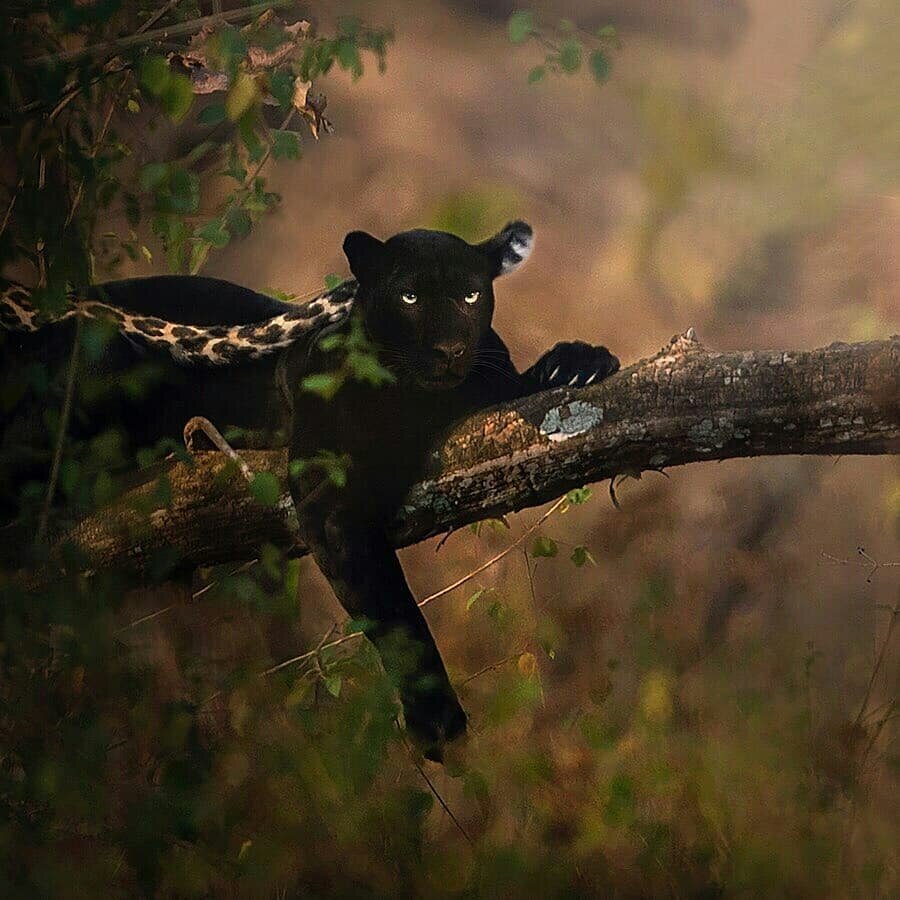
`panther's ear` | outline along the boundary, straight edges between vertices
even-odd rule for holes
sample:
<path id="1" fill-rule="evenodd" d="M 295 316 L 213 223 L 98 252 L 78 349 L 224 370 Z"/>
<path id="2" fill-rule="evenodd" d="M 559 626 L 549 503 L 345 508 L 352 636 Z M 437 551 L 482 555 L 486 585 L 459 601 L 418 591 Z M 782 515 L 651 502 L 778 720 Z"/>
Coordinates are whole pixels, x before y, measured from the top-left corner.
<path id="1" fill-rule="evenodd" d="M 514 221 L 506 225 L 498 234 L 478 245 L 479 249 L 487 255 L 491 263 L 492 277 L 510 273 L 515 270 L 528 259 L 532 251 L 534 243 L 534 232 L 530 225 L 522 221 Z"/>
<path id="2" fill-rule="evenodd" d="M 342 246 L 353 274 L 359 282 L 364 283 L 372 280 L 380 270 L 384 254 L 384 243 L 366 232 L 360 231 L 353 231 L 346 236 Z"/>

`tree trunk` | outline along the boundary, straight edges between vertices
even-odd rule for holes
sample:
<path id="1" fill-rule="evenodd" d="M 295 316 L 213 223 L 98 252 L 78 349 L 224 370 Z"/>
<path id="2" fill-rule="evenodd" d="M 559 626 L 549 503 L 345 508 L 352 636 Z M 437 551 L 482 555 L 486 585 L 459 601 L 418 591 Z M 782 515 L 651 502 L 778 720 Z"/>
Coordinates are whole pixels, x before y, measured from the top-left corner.
<path id="1" fill-rule="evenodd" d="M 838 344 L 812 351 L 745 351 L 718 353 L 703 348 L 690 328 L 649 359 L 643 360 L 596 386 L 583 389 L 555 389 L 474 415 L 458 425 L 437 453 L 437 475 L 414 486 L 392 529 L 397 546 L 404 546 L 474 521 L 537 505 L 575 487 L 613 477 L 707 460 L 782 454 L 896 454 L 900 449 L 900 339 L 856 344 Z M 253 500 L 245 483 L 221 453 L 198 453 L 196 465 L 172 464 L 167 472 L 172 488 L 172 503 L 147 517 L 133 511 L 134 500 L 152 495 L 152 484 L 135 489 L 110 508 L 81 523 L 68 537 L 80 543 L 97 566 L 114 565 L 142 569 L 157 552 L 174 550 L 185 565 L 198 566 L 251 559 L 265 541 L 302 554 L 289 494 L 272 508 Z M 287 451 L 248 451 L 240 454 L 253 471 L 270 470 L 285 482 Z"/>

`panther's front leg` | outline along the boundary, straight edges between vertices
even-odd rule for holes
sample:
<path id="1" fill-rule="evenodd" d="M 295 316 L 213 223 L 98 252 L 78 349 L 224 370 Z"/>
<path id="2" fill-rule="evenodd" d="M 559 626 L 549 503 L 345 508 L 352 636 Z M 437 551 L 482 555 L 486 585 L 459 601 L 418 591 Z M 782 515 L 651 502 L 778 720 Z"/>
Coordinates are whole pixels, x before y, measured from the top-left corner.
<path id="1" fill-rule="evenodd" d="M 379 652 L 386 672 L 397 688 L 402 702 L 407 729 L 426 757 L 440 761 L 444 744 L 465 732 L 467 718 L 457 698 L 427 624 L 408 586 L 395 551 L 379 524 L 359 521 L 339 491 L 320 486 L 311 488 L 302 478 L 291 479 L 291 490 L 300 523 L 301 534 L 342 605 L 351 616 L 364 622 L 363 630 Z"/>
<path id="2" fill-rule="evenodd" d="M 575 387 L 585 387 L 603 380 L 619 370 L 619 359 L 603 346 L 595 346 L 579 341 L 559 343 L 546 353 L 530 368 L 520 375 L 527 394 L 564 386 Z"/>

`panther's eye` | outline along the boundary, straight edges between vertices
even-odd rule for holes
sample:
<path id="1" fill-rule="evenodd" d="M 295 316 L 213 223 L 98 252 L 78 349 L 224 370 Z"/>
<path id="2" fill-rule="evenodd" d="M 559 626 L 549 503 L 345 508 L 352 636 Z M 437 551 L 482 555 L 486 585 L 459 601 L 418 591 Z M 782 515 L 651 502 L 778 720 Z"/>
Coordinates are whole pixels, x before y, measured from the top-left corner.
<path id="1" fill-rule="evenodd" d="M 478 300 L 480 296 L 480 292 L 475 291 L 463 297 L 465 302 L 470 305 L 475 304 Z"/>
<path id="2" fill-rule="evenodd" d="M 402 293 L 402 299 L 405 304 L 412 305 L 416 303 L 418 299 L 417 295 L 413 293 Z"/>

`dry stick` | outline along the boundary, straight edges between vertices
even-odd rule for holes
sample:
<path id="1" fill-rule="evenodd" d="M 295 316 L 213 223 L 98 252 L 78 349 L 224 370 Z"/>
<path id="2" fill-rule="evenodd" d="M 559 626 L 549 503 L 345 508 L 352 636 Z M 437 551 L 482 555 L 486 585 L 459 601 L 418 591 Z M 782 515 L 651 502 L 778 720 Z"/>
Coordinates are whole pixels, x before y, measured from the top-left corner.
<path id="1" fill-rule="evenodd" d="M 352 632 L 312 650 L 306 652 L 298 656 L 281 662 L 260 673 L 260 677 L 265 677 L 294 664 L 302 662 L 315 656 L 322 651 L 342 644 L 352 639 L 364 636 L 362 632 Z"/>
<path id="2" fill-rule="evenodd" d="M 881 563 L 876 560 L 867 553 L 864 548 L 860 546 L 856 548 L 858 554 L 865 561 L 858 561 L 851 559 L 842 559 L 834 556 L 823 551 L 821 553 L 822 557 L 836 564 L 862 567 L 870 569 L 865 580 L 870 583 L 876 572 L 882 568 L 889 568 L 900 567 L 900 562 Z"/>
<path id="3" fill-rule="evenodd" d="M 411 761 L 428 787 L 450 819 L 472 848 L 475 843 L 449 807 L 428 776 L 419 762 L 416 753 L 411 746 L 401 730 L 400 735 L 409 753 Z"/>
<path id="4" fill-rule="evenodd" d="M 465 685 L 487 673 L 499 669 L 522 656 L 525 650 L 520 650 L 494 663 L 487 665 L 473 674 L 462 680 L 459 684 L 461 686 Z"/>
<path id="5" fill-rule="evenodd" d="M 169 606 L 154 611 L 130 622 L 116 630 L 115 634 L 120 634 L 133 628 L 139 625 L 155 619 L 176 608 L 178 604 L 170 604 Z M 215 580 L 192 593 L 191 600 L 198 599 L 217 585 L 219 581 Z M 227 574 L 230 577 L 245 571 L 257 564 L 258 559 L 254 559 L 242 564 Z"/>
<path id="6" fill-rule="evenodd" d="M 120 50 L 152 42 L 157 39 L 180 36 L 199 32 L 203 27 L 221 22 L 230 23 L 254 18 L 268 10 L 282 8 L 292 5 L 296 0 L 270 0 L 246 8 L 232 10 L 216 15 L 205 16 L 170 26 L 140 32 L 117 39 L 57 53 L 42 55 L 25 61 L 27 65 L 35 65 L 69 61 L 88 56 L 101 55 L 106 52 Z"/>
<path id="7" fill-rule="evenodd" d="M 866 689 L 860 709 L 853 724 L 853 732 L 858 728 L 864 715 L 876 680 L 883 663 L 897 620 L 900 615 L 900 605 L 895 605 L 891 611 L 891 617 Z"/>
<path id="8" fill-rule="evenodd" d="M 892 700 L 882 718 L 878 720 L 861 758 L 859 765 L 859 771 L 863 773 L 870 753 L 873 748 L 886 724 L 895 717 L 894 712 L 896 705 L 896 700 Z"/>
<path id="9" fill-rule="evenodd" d="M 111 100 L 100 131 L 89 154 L 89 159 L 95 159 L 108 130 L 112 116 L 117 106 L 122 90 L 121 86 L 115 93 Z M 79 185 L 62 229 L 67 229 L 71 223 L 83 198 L 86 176 L 81 178 Z"/>
<path id="10" fill-rule="evenodd" d="M 75 327 L 73 346 L 68 367 L 64 401 L 59 422 L 53 460 L 36 538 L 38 544 L 42 543 L 46 535 L 51 505 L 54 497 L 56 485 L 58 480 L 67 428 L 72 409 L 74 394 L 75 379 L 78 363 L 82 318 L 77 316 Z"/>
<path id="11" fill-rule="evenodd" d="M 136 34 L 143 34 L 154 25 L 163 17 L 182 1 L 180 0 L 170 0 L 165 5 L 154 13 L 136 30 Z"/>

